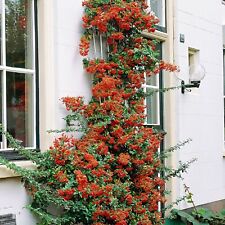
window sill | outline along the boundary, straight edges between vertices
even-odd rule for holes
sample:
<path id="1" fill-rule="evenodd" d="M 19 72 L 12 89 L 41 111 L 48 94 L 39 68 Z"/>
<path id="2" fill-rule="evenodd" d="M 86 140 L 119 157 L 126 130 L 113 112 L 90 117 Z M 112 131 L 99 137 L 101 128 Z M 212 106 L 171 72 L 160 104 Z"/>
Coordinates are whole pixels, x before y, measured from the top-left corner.
<path id="1" fill-rule="evenodd" d="M 7 166 L 1 165 L 0 166 L 0 179 L 8 178 L 13 177 L 17 177 L 21 176 L 15 173 L 11 170 L 6 167 Z M 17 165 L 23 168 L 31 169 L 35 169 L 35 164 L 30 161 L 15 161 L 17 162 L 13 162 Z"/>
<path id="2" fill-rule="evenodd" d="M 145 31 L 141 33 L 144 34 L 142 35 L 148 38 L 155 38 L 161 41 L 165 41 L 168 37 L 168 34 L 157 30 L 153 33 L 150 33 Z"/>

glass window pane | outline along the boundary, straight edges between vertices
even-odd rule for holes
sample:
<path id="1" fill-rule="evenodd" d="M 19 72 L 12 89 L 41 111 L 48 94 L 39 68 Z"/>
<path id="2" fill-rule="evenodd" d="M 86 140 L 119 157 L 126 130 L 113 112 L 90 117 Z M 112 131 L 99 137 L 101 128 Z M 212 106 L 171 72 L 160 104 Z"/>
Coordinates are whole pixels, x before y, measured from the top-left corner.
<path id="1" fill-rule="evenodd" d="M 160 75 L 153 75 L 149 77 L 146 77 L 146 85 L 156 86 L 157 88 L 158 84 L 158 81 L 159 77 L 158 76 Z"/>
<path id="2" fill-rule="evenodd" d="M 2 110 L 3 108 L 2 101 L 3 103 L 2 99 L 3 97 L 2 90 L 2 72 L 0 72 L 0 124 L 2 124 L 3 118 L 2 120 L 3 116 Z M 0 148 L 1 150 L 3 146 L 2 139 L 3 141 L 2 136 L 0 133 Z"/>
<path id="3" fill-rule="evenodd" d="M 150 3 L 151 9 L 159 19 L 160 21 L 158 25 L 162 27 L 165 27 L 166 26 L 165 7 L 165 0 L 150 0 Z"/>
<path id="4" fill-rule="evenodd" d="M 147 118 L 147 124 L 159 124 L 158 118 L 159 114 L 159 100 L 158 100 L 159 98 L 158 93 L 154 93 L 153 95 L 146 97 L 146 102 Z M 147 88 L 147 93 L 151 91 L 151 89 L 149 88 Z"/>
<path id="5" fill-rule="evenodd" d="M 90 53 L 91 58 L 98 58 L 107 59 L 108 55 L 108 48 L 106 36 L 101 34 L 101 36 L 98 32 L 94 33 L 90 44 L 89 55 Z"/>
<path id="6" fill-rule="evenodd" d="M 224 99 L 224 141 L 225 139 L 225 97 Z"/>
<path id="7" fill-rule="evenodd" d="M 0 0 L 0 63 L 2 66 L 2 53 L 3 55 L 2 50 L 2 28 L 1 30 L 2 26 L 1 27 L 2 20 L 2 0 Z"/>
<path id="8" fill-rule="evenodd" d="M 6 0 L 5 12 L 6 12 L 6 66 L 25 68 L 32 69 L 33 65 L 33 59 L 32 55 L 33 51 L 32 23 L 32 6 L 31 8 L 32 0 Z"/>
<path id="9" fill-rule="evenodd" d="M 34 142 L 33 123 L 34 120 L 33 115 L 33 81 L 32 83 L 33 76 L 30 74 L 22 74 L 7 72 L 6 76 L 7 98 L 7 129 L 13 136 L 15 138 L 21 141 L 23 146 L 28 147 L 32 147 Z"/>
<path id="10" fill-rule="evenodd" d="M 225 49 L 223 49 L 223 74 L 224 78 L 223 76 L 224 82 L 224 96 L 225 94 Z"/>

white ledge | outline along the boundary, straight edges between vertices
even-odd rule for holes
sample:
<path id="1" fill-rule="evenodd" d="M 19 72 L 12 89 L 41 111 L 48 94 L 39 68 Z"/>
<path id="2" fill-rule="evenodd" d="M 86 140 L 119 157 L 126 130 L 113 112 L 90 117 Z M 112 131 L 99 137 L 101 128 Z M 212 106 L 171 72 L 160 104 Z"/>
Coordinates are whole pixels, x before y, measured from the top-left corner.
<path id="1" fill-rule="evenodd" d="M 4 165 L 0 165 L 0 179 L 14 177 L 18 177 L 21 175 L 16 174 L 13 170 L 9 169 Z M 23 168 L 31 169 L 35 169 L 35 164 L 30 161 L 15 161 L 17 162 L 13 162 L 17 165 Z"/>
<path id="2" fill-rule="evenodd" d="M 165 41 L 168 37 L 168 34 L 157 30 L 153 33 L 150 33 L 146 31 L 144 31 L 142 32 L 143 36 L 147 37 L 148 38 L 155 38 L 161 41 Z"/>

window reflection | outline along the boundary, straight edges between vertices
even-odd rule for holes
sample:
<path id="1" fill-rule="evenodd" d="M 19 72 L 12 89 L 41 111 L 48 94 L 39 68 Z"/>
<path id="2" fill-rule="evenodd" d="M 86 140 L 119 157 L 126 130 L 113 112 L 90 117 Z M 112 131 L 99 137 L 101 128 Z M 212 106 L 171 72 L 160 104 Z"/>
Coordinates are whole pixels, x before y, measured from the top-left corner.
<path id="1" fill-rule="evenodd" d="M 1 125 L 3 120 L 1 119 L 3 118 L 2 107 L 3 106 L 2 103 L 2 96 L 3 98 L 2 91 L 2 71 L 0 74 L 0 123 Z M 0 133 L 0 150 L 3 146 L 2 145 L 2 136 Z"/>
<path id="2" fill-rule="evenodd" d="M 225 49 L 223 49 L 223 69 L 224 83 L 224 97 L 225 95 Z"/>
<path id="3" fill-rule="evenodd" d="M 146 97 L 146 102 L 147 118 L 147 124 L 159 124 L 159 117 L 158 119 L 159 114 L 159 110 L 158 106 L 159 107 L 158 98 L 158 96 L 159 98 L 158 93 L 155 93 L 151 95 Z M 147 89 L 147 93 L 151 93 L 149 92 L 154 91 L 154 89 L 148 88 Z"/>
<path id="4" fill-rule="evenodd" d="M 3 55 L 2 50 L 2 28 L 1 30 L 2 26 L 0 26 L 0 63 L 2 66 L 2 53 Z M 0 0 L 0 24 L 2 24 L 2 0 Z"/>
<path id="5" fill-rule="evenodd" d="M 6 66 L 25 68 L 32 69 L 33 64 L 32 61 L 32 22 L 32 14 L 30 4 L 32 4 L 32 1 L 26 0 L 6 0 L 5 12 L 6 22 Z"/>
<path id="6" fill-rule="evenodd" d="M 7 128 L 13 137 L 21 141 L 23 146 L 28 147 L 33 146 L 33 125 L 32 127 L 33 121 L 33 117 L 32 88 L 33 90 L 32 83 L 32 75 L 26 74 L 19 74 L 7 72 L 6 76 L 7 96 Z"/>
<path id="7" fill-rule="evenodd" d="M 160 21 L 158 25 L 162 27 L 166 27 L 166 18 L 165 14 L 166 14 L 165 0 L 149 0 L 150 2 L 151 9 L 159 19 Z"/>
<path id="8" fill-rule="evenodd" d="M 149 77 L 146 77 L 146 85 L 157 86 L 158 86 L 158 81 L 159 77 L 158 76 L 160 75 L 153 75 Z"/>

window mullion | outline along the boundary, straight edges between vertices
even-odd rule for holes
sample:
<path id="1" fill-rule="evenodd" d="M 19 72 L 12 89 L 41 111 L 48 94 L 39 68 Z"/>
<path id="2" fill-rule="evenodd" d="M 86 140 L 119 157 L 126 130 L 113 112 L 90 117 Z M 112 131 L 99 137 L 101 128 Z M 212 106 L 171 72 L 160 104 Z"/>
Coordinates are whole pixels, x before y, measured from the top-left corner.
<path id="1" fill-rule="evenodd" d="M 2 112 L 3 116 L 2 121 L 4 127 L 4 131 L 7 131 L 7 107 L 6 90 L 6 70 L 4 69 L 2 71 L 2 98 L 3 96 L 2 103 Z M 2 30 L 2 62 L 3 68 L 5 68 L 6 64 L 6 36 L 5 31 L 6 27 L 5 22 L 5 0 L 2 0 L 2 22 L 1 26 Z M 5 136 L 3 136 L 3 149 L 6 149 L 7 147 L 7 141 Z"/>
<path id="2" fill-rule="evenodd" d="M 2 29 L 2 63 L 4 69 L 6 65 L 6 26 L 5 11 L 5 0 L 2 0 L 2 25 L 1 23 Z"/>
<path id="3" fill-rule="evenodd" d="M 36 100 L 37 99 L 36 92 L 36 46 L 35 25 L 36 27 L 35 20 L 35 5 L 34 0 L 32 0 L 32 31 L 33 49 L 33 69 L 34 71 L 32 75 L 33 75 L 33 116 L 34 120 L 33 125 L 33 131 L 34 137 L 33 141 L 33 145 L 36 149 L 37 144 L 37 140 L 36 139 L 37 136 L 36 131 L 37 133 L 36 126 L 36 119 L 35 119 L 37 115 L 36 114 L 36 109 L 37 105 Z"/>
<path id="4" fill-rule="evenodd" d="M 9 67 L 7 66 L 2 68 L 4 69 L 8 72 L 22 73 L 25 74 L 25 73 L 28 74 L 33 74 L 35 71 L 32 69 L 21 68 L 13 67 Z"/>
<path id="5" fill-rule="evenodd" d="M 142 85 L 145 86 L 145 87 L 150 89 L 154 89 L 158 90 L 160 88 L 158 86 L 154 86 L 145 84 L 146 85 Z"/>
<path id="6" fill-rule="evenodd" d="M 7 107 L 6 90 L 6 72 L 4 69 L 2 72 L 2 108 L 3 106 L 2 110 L 2 114 L 3 118 L 2 117 L 2 122 L 4 129 L 4 131 L 7 131 Z M 7 141 L 5 136 L 4 134 L 2 138 L 3 144 L 3 149 L 6 149 L 7 147 Z"/>

